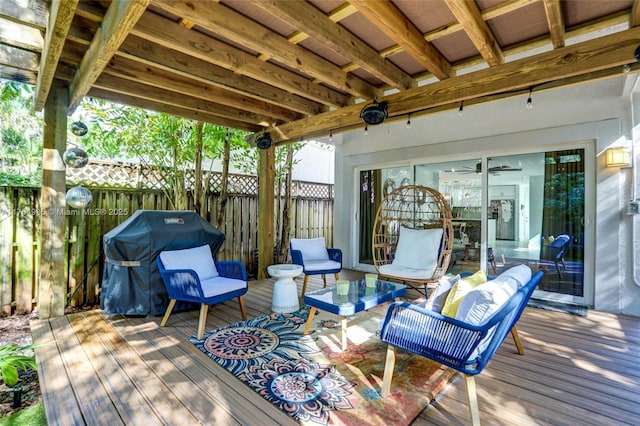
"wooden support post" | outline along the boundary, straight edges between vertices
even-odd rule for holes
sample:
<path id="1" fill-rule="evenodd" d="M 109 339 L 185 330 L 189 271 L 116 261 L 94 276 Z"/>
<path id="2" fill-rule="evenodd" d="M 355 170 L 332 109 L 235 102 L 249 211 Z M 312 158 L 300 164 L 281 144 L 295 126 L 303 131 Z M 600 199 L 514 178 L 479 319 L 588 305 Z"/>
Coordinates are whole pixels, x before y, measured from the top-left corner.
<path id="1" fill-rule="evenodd" d="M 267 267 L 273 264 L 274 238 L 274 215 L 275 155 L 275 146 L 267 149 L 259 149 L 259 176 L 258 201 L 259 205 L 258 222 L 258 248 L 259 249 L 257 279 L 263 279 L 268 278 Z"/>
<path id="2" fill-rule="evenodd" d="M 54 81 L 49 96 L 46 101 L 44 115 L 44 128 L 42 170 L 42 187 L 40 203 L 41 212 L 40 219 L 41 226 L 40 267 L 38 294 L 39 315 L 40 319 L 45 319 L 58 316 L 63 316 L 66 299 L 65 260 L 65 230 L 66 224 L 65 205 L 66 185 L 65 166 L 62 156 L 66 148 L 67 132 L 67 111 L 69 100 L 68 87 L 60 81 Z"/>

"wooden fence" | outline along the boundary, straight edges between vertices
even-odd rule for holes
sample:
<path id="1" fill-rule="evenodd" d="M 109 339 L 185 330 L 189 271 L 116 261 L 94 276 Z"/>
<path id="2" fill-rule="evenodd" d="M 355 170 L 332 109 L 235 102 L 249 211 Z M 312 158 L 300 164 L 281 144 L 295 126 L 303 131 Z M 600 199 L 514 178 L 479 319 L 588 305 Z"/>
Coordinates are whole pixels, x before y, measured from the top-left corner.
<path id="1" fill-rule="evenodd" d="M 102 253 L 102 236 L 127 218 L 136 210 L 168 210 L 170 205 L 164 193 L 159 189 L 113 188 L 106 189 L 92 187 L 93 202 L 87 210 L 65 209 L 64 213 L 67 217 L 67 231 L 64 243 L 66 288 L 72 306 L 99 304 L 99 293 L 105 259 Z M 0 267 L 0 316 L 30 312 L 37 300 L 37 288 L 39 263 L 40 219 L 44 213 L 40 208 L 40 188 L 11 187 L 0 187 L 0 253 L 2 260 Z M 227 236 L 218 256 L 220 260 L 240 260 L 245 264 L 250 275 L 255 272 L 257 251 L 257 221 L 258 215 L 257 182 L 250 182 L 254 177 L 233 175 L 225 213 L 225 222 L 221 230 Z M 292 184 L 291 237 L 307 238 L 324 236 L 330 245 L 333 240 L 332 230 L 333 218 L 333 185 L 296 181 Z M 215 226 L 219 201 L 219 192 L 212 186 L 203 194 L 202 217 Z M 276 209 L 283 204 L 276 202 Z M 194 205 L 191 198 L 188 205 Z"/>

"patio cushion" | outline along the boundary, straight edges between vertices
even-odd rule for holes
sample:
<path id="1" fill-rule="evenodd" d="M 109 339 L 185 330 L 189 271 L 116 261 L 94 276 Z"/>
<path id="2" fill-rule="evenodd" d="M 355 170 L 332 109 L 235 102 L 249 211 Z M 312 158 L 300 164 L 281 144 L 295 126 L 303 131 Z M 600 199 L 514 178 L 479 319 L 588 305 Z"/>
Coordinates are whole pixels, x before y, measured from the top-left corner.
<path id="1" fill-rule="evenodd" d="M 201 281 L 201 286 L 205 297 L 207 298 L 246 288 L 247 284 L 245 281 L 236 279 L 219 276 Z"/>
<path id="2" fill-rule="evenodd" d="M 318 237 L 320 238 L 304 239 L 298 239 L 292 238 L 290 241 L 291 249 L 302 251 L 303 260 L 306 267 L 308 260 L 329 260 L 326 244 L 324 237 Z"/>
<path id="3" fill-rule="evenodd" d="M 382 275 L 396 277 L 400 277 L 408 279 L 413 279 L 426 280 L 432 278 L 434 270 L 432 269 L 418 269 L 395 265 L 393 264 L 386 264 L 378 267 L 379 273 Z"/>
<path id="4" fill-rule="evenodd" d="M 487 282 L 486 274 L 481 269 L 472 275 L 458 280 L 451 289 L 448 294 L 444 305 L 441 312 L 442 314 L 451 318 L 455 318 L 460 304 L 466 295 L 473 289 L 479 285 Z"/>
<path id="5" fill-rule="evenodd" d="M 211 253 L 211 249 L 209 245 L 205 244 L 204 246 L 178 250 L 162 251 L 159 255 L 163 265 L 167 270 L 184 269 L 190 269 L 195 271 L 201 282 L 210 278 L 216 277 L 219 275 L 217 270 Z"/>
<path id="6" fill-rule="evenodd" d="M 326 259 L 328 260 L 305 260 L 305 263 L 304 267 L 307 272 L 329 270 L 335 270 L 341 268 L 341 264 L 338 262 Z"/>
<path id="7" fill-rule="evenodd" d="M 440 313 L 446 301 L 449 292 L 454 285 L 460 279 L 460 275 L 456 275 L 455 277 L 442 277 L 439 281 L 437 286 L 433 294 L 427 301 L 419 305 L 434 312 Z"/>
<path id="8" fill-rule="evenodd" d="M 439 250 L 443 233 L 442 228 L 424 229 L 414 229 L 401 227 L 396 250 L 392 263 L 394 266 L 407 268 L 417 270 L 424 270 L 429 271 L 427 278 L 431 278 L 437 265 Z"/>
<path id="9" fill-rule="evenodd" d="M 488 320 L 514 293 L 531 279 L 531 270 L 527 265 L 521 264 L 507 270 L 492 280 L 484 283 L 474 288 L 467 293 L 461 301 L 456 312 L 455 318 L 464 322 L 475 325 L 480 325 Z"/>

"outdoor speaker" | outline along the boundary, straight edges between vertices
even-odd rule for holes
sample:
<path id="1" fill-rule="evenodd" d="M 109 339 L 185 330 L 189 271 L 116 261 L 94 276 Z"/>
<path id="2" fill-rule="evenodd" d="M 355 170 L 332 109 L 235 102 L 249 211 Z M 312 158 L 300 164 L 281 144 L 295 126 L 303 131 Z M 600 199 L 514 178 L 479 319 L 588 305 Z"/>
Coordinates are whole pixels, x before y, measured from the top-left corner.
<path id="1" fill-rule="evenodd" d="M 268 132 L 265 132 L 265 133 L 261 135 L 256 138 L 256 146 L 260 149 L 266 149 L 270 148 L 273 144 L 272 138 Z"/>

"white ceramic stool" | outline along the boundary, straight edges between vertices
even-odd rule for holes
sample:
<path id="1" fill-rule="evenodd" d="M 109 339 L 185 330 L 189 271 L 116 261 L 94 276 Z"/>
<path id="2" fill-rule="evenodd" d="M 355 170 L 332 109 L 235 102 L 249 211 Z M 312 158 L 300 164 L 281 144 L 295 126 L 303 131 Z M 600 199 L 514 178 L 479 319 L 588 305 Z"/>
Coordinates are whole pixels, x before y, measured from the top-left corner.
<path id="1" fill-rule="evenodd" d="M 272 311 L 278 313 L 290 313 L 299 310 L 299 302 L 296 283 L 292 278 L 301 274 L 303 270 L 302 266 L 291 264 L 277 264 L 268 266 L 267 270 L 270 276 L 277 279 L 274 285 L 272 304 Z"/>

